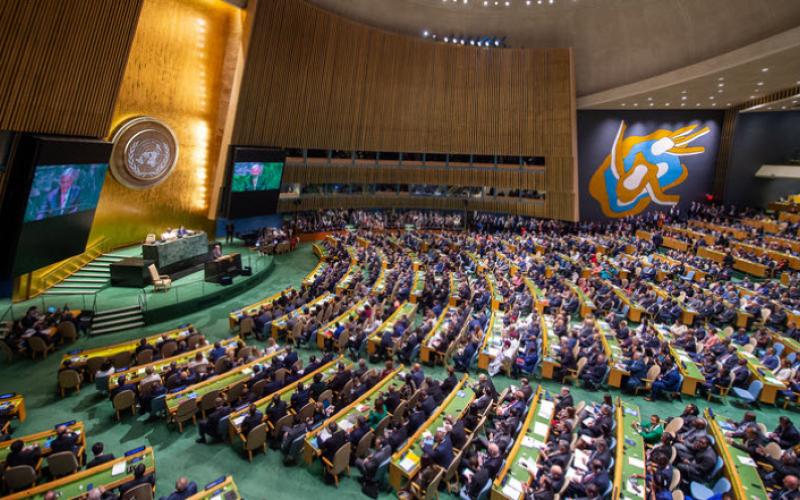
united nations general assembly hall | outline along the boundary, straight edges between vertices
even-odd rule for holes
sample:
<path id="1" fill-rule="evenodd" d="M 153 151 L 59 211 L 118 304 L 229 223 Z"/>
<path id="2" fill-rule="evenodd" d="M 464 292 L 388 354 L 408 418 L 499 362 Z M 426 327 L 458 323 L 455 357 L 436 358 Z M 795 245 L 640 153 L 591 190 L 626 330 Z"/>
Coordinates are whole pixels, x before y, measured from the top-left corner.
<path id="1" fill-rule="evenodd" d="M 46 500 L 800 500 L 800 0 L 0 0 L 0 498 Z"/>

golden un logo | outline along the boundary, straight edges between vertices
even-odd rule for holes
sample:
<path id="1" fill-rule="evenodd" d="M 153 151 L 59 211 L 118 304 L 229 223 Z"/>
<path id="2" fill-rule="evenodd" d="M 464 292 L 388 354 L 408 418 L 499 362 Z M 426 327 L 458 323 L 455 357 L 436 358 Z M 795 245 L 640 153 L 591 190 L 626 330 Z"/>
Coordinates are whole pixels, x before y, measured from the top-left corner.
<path id="1" fill-rule="evenodd" d="M 673 206 L 679 202 L 680 196 L 676 194 L 669 194 L 668 190 L 683 183 L 688 175 L 688 169 L 679 159 L 683 156 L 698 155 L 706 152 L 703 146 L 689 146 L 689 144 L 708 133 L 708 127 L 697 130 L 698 125 L 691 125 L 674 131 L 659 129 L 645 136 L 625 136 L 626 124 L 621 122 L 610 153 L 593 175 L 589 184 L 590 194 L 600 205 L 604 214 L 612 218 L 621 218 L 639 214 L 652 203 L 664 206 Z"/>
<path id="2" fill-rule="evenodd" d="M 110 169 L 116 180 L 127 187 L 135 189 L 145 189 L 158 185 L 169 177 L 174 169 L 178 156 L 178 141 L 172 130 L 165 123 L 150 117 L 138 117 L 129 120 L 120 125 L 114 135 L 113 140 L 114 144 L 110 164 Z"/>

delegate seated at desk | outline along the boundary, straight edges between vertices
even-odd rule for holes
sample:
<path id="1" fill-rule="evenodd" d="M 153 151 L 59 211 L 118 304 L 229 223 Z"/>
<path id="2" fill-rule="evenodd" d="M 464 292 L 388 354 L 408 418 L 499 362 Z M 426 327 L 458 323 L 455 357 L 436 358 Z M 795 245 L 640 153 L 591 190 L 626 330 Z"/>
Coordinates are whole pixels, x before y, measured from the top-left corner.
<path id="1" fill-rule="evenodd" d="M 161 235 L 160 242 L 166 242 L 170 241 L 187 236 L 191 236 L 195 232 L 191 230 L 187 230 L 184 226 L 181 226 L 177 229 L 167 228 Z"/>

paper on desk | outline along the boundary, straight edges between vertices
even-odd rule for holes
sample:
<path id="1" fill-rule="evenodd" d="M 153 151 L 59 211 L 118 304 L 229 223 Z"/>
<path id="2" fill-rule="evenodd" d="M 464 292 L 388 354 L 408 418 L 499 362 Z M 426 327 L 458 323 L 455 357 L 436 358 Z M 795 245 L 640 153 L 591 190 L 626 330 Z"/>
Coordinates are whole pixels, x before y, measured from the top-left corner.
<path id="1" fill-rule="evenodd" d="M 115 476 L 119 475 L 125 472 L 126 470 L 127 463 L 126 461 L 122 461 L 115 464 L 112 468 L 111 473 L 112 477 Z"/>
<path id="2" fill-rule="evenodd" d="M 644 461 L 636 457 L 629 457 L 628 460 L 629 464 L 634 467 L 640 469 L 644 469 L 645 463 L 644 465 Z"/>
<path id="3" fill-rule="evenodd" d="M 554 402 L 545 400 L 541 402 L 539 412 L 539 416 L 546 418 L 548 418 L 552 415 L 554 408 Z"/>
<path id="4" fill-rule="evenodd" d="M 742 464 L 747 465 L 752 467 L 756 467 L 756 464 L 754 460 L 749 456 L 744 455 L 740 455 L 739 457 L 738 455 L 738 459 Z"/>
<path id="5" fill-rule="evenodd" d="M 346 419 L 345 419 L 340 422 L 339 423 L 339 427 L 342 429 L 346 432 L 348 432 L 354 425 L 353 423 Z"/>
<path id="6" fill-rule="evenodd" d="M 507 483 L 507 487 L 510 487 L 509 486 L 518 492 L 522 493 L 523 489 L 523 486 L 521 482 L 515 478 L 511 477 L 509 477 Z"/>
<path id="7" fill-rule="evenodd" d="M 222 500 L 222 495 L 220 494 L 214 496 L 209 500 Z"/>
<path id="8" fill-rule="evenodd" d="M 521 492 L 515 489 L 509 484 L 505 486 L 504 486 L 502 490 L 502 492 L 504 496 L 513 500 L 517 500 L 521 495 Z"/>
<path id="9" fill-rule="evenodd" d="M 534 448 L 535 446 L 536 440 L 529 436 L 524 436 L 521 444 L 525 447 L 530 448 Z"/>
<path id="10" fill-rule="evenodd" d="M 534 428 L 533 430 L 534 434 L 541 436 L 546 436 L 549 427 L 548 425 L 541 422 L 535 422 Z"/>
<path id="11" fill-rule="evenodd" d="M 636 482 L 630 480 L 626 481 L 626 491 L 632 495 L 637 498 L 643 498 L 643 490 L 641 486 Z M 639 490 L 634 489 L 635 486 L 639 486 Z"/>

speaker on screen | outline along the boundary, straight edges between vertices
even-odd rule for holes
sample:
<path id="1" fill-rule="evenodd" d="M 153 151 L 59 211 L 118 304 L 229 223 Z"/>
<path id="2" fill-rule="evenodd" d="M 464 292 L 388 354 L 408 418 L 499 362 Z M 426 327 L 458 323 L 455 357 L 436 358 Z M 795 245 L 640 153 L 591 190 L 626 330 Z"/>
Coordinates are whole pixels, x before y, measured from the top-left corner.
<path id="1" fill-rule="evenodd" d="M 21 219 L 21 226 L 14 259 L 13 274 L 17 276 L 60 261 L 84 252 L 92 225 L 96 208 L 104 182 L 112 147 L 110 143 L 93 140 L 33 136 L 23 138 L 14 155 L 15 168 L 24 173 L 27 178 L 20 184 L 25 186 L 24 195 L 18 197 L 16 212 Z"/>
<path id="2" fill-rule="evenodd" d="M 232 146 L 229 155 L 227 182 L 227 210 L 223 210 L 229 218 L 236 219 L 264 215 L 276 214 L 286 156 L 285 151 L 271 148 L 263 148 Z"/>

